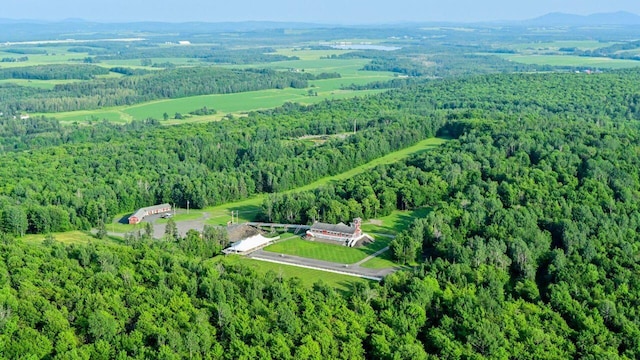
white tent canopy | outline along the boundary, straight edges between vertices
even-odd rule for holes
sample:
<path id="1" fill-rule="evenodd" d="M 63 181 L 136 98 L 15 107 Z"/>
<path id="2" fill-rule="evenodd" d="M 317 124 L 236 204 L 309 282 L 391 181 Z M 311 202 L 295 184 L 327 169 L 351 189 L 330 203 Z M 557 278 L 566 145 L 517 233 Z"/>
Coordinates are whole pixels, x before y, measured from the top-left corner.
<path id="1" fill-rule="evenodd" d="M 224 250 L 225 253 L 240 253 L 240 254 L 248 252 L 257 249 L 266 245 L 273 241 L 278 239 L 280 237 L 274 238 L 267 238 L 259 234 L 242 240 L 235 243 L 230 247 Z"/>

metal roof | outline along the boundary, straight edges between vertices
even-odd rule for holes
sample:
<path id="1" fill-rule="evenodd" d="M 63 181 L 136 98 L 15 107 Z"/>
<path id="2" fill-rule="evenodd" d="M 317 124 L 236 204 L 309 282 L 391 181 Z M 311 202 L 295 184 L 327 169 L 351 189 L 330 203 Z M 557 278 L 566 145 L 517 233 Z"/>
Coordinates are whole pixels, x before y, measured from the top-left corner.
<path id="1" fill-rule="evenodd" d="M 171 209 L 171 205 L 167 203 L 164 204 L 156 205 L 148 207 L 142 208 L 141 208 L 135 212 L 132 216 L 133 217 L 137 217 L 135 218 L 141 219 L 148 215 L 148 213 L 156 210 L 160 210 L 164 208 L 168 208 Z"/>
<path id="2" fill-rule="evenodd" d="M 349 226 L 343 223 L 335 224 L 331 224 L 316 222 L 311 227 L 311 231 L 328 231 L 341 233 L 352 234 L 356 232 L 356 226 Z"/>
<path id="3" fill-rule="evenodd" d="M 227 249 L 226 251 L 231 252 L 237 252 L 241 253 L 249 251 L 265 245 L 274 240 L 274 239 L 265 237 L 260 234 L 258 234 L 237 242 Z"/>

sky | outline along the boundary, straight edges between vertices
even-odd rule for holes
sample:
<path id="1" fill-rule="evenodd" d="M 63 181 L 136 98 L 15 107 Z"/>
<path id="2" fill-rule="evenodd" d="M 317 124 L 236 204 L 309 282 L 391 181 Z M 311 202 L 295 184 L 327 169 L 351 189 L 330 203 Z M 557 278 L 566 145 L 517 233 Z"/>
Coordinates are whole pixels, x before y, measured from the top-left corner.
<path id="1" fill-rule="evenodd" d="M 364 24 L 437 21 L 470 22 L 504 20 L 520 20 L 534 18 L 550 12 L 563 12 L 583 15 L 601 12 L 625 11 L 640 14 L 640 1 L 636 0 L 474 0 L 304 0 L 113 0 L 106 1 L 77 0 L 4 0 L 0 10 L 0 18 L 47 20 L 80 19 L 103 22 L 152 21 L 187 22 L 192 21 L 217 22 L 234 21 L 272 21 L 307 22 L 329 24 Z"/>

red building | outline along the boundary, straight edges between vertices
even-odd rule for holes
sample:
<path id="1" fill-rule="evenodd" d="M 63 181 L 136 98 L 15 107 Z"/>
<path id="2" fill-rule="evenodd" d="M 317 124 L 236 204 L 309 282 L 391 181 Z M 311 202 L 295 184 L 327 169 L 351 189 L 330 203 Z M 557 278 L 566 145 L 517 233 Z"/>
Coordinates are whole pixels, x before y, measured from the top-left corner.
<path id="1" fill-rule="evenodd" d="M 329 224 L 317 222 L 312 225 L 310 229 L 306 232 L 307 236 L 320 239 L 323 239 L 341 242 L 350 247 L 354 246 L 358 241 L 367 236 L 367 235 L 362 232 L 361 227 L 362 218 L 355 218 L 350 227 L 343 223 L 335 224 Z"/>
<path id="2" fill-rule="evenodd" d="M 129 224 L 137 224 L 143 220 L 143 218 L 149 215 L 157 214 L 166 213 L 170 212 L 172 208 L 170 204 L 160 204 L 162 205 L 157 205 L 149 207 L 142 208 L 137 211 L 129 217 Z"/>

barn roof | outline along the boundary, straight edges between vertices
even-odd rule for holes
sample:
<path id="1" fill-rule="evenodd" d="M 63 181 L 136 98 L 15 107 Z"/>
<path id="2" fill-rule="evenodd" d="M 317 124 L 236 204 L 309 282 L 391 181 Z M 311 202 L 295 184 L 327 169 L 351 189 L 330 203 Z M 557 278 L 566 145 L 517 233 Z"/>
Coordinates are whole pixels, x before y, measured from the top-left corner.
<path id="1" fill-rule="evenodd" d="M 349 226 L 343 223 L 335 224 L 331 224 L 316 222 L 311 227 L 311 231 L 328 231 L 335 232 L 352 234 L 356 232 L 356 228 L 353 226 Z"/>
<path id="2" fill-rule="evenodd" d="M 167 208 L 171 209 L 171 205 L 167 203 L 164 204 L 156 205 L 148 207 L 141 208 L 135 212 L 132 216 L 133 217 L 137 217 L 135 218 L 141 219 L 147 215 L 150 212 Z"/>

